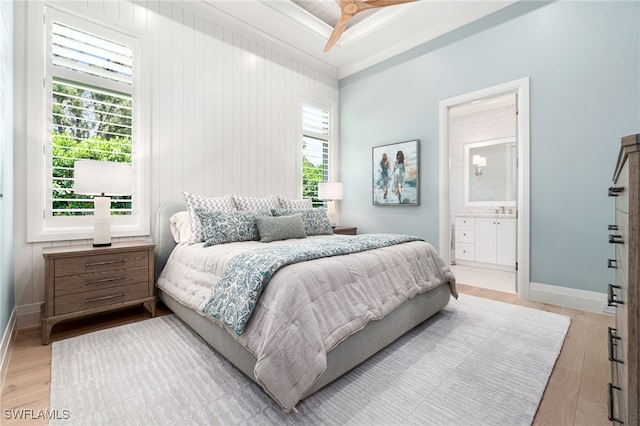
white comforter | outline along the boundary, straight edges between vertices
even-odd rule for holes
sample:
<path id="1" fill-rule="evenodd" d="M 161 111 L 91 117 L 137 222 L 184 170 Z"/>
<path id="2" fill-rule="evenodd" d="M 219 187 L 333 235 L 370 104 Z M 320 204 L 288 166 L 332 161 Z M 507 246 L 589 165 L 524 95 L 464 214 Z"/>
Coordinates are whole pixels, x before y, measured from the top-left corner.
<path id="1" fill-rule="evenodd" d="M 257 358 L 254 374 L 257 381 L 285 411 L 290 411 L 326 368 L 326 354 L 345 338 L 363 328 L 369 321 L 380 319 L 409 299 L 445 283 L 449 283 L 453 295 L 457 297 L 455 289 L 455 278 L 444 261 L 430 244 L 421 240 L 349 255 L 324 258 L 283 267 L 274 275 L 265 289 L 243 333 L 239 337 L 230 331 L 231 335 Z M 209 298 L 212 289 L 223 275 L 226 263 L 235 255 L 247 250 L 265 247 L 265 243 L 251 241 L 227 244 L 203 248 L 203 244 L 180 244 L 175 248 L 157 282 L 158 287 L 182 303 L 200 312 Z M 294 244 L 299 240 L 270 242 L 269 245 Z M 308 238 L 335 238 L 333 235 Z"/>

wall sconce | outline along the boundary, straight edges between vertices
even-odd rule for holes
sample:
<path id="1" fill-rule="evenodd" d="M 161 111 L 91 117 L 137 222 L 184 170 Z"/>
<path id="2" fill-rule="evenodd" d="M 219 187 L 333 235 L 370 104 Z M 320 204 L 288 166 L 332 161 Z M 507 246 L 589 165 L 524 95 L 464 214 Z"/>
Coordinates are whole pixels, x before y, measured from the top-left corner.
<path id="1" fill-rule="evenodd" d="M 332 226 L 336 226 L 335 200 L 342 200 L 344 195 L 343 184 L 338 182 L 323 182 L 318 184 L 318 198 L 324 200 L 329 200 L 327 206 L 327 215 Z"/>
<path id="2" fill-rule="evenodd" d="M 487 166 L 486 165 L 486 157 L 485 157 L 478 155 L 473 155 L 472 159 L 472 163 L 475 167 L 475 175 L 477 176 L 482 175 L 482 168 Z"/>
<path id="3" fill-rule="evenodd" d="M 91 160 L 75 160 L 74 165 L 74 193 L 79 194 L 94 195 L 94 247 L 111 246 L 111 240 L 111 198 L 104 195 L 130 195 L 132 191 L 132 170 L 131 165 L 127 163 Z"/>

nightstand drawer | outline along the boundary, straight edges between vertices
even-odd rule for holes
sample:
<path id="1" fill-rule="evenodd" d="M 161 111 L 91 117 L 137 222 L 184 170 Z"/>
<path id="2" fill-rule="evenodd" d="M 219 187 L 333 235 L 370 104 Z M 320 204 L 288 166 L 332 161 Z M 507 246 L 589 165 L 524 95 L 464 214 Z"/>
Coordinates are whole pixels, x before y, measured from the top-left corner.
<path id="1" fill-rule="evenodd" d="M 110 253 L 92 255 L 88 255 L 76 257 L 71 257 L 55 259 L 55 277 L 74 275 L 104 271 L 110 271 L 116 269 L 143 267 L 148 267 L 149 259 L 148 251 L 134 251 L 130 252 Z"/>
<path id="2" fill-rule="evenodd" d="M 143 298 L 148 297 L 149 289 L 147 281 L 132 285 L 126 285 L 78 293 L 75 293 L 55 298 L 55 315 L 60 315 L 83 311 L 108 305 L 112 305 Z"/>
<path id="3" fill-rule="evenodd" d="M 149 272 L 147 266 L 133 268 L 123 269 L 77 275 L 73 275 L 55 278 L 55 298 L 68 294 L 95 290 L 99 289 L 132 284 L 139 282 L 148 282 Z"/>

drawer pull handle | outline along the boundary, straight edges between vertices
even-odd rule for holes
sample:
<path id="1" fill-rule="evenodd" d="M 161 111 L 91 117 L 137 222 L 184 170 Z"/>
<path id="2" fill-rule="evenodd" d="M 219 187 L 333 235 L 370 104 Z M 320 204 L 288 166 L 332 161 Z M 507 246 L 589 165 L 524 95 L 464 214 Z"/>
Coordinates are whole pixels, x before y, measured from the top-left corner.
<path id="1" fill-rule="evenodd" d="M 620 289 L 621 287 L 616 285 L 610 284 L 608 284 L 608 306 L 613 306 L 616 304 L 624 304 L 624 301 L 615 298 L 617 297 L 614 294 L 614 288 L 616 289 Z"/>
<path id="2" fill-rule="evenodd" d="M 614 422 L 621 424 L 624 424 L 624 422 L 614 416 L 614 400 L 613 395 L 614 389 L 619 391 L 622 389 L 621 388 L 610 383 L 608 385 L 608 417 L 609 421 Z"/>
<path id="3" fill-rule="evenodd" d="M 89 299 L 86 299 L 86 303 L 89 303 L 101 301 L 115 298 L 119 297 L 123 297 L 127 294 L 125 293 L 120 293 L 118 294 L 117 294 L 106 296 Z"/>
<path id="4" fill-rule="evenodd" d="M 613 224 L 609 224 L 608 226 L 608 230 L 617 230 L 619 229 L 618 225 Z"/>
<path id="5" fill-rule="evenodd" d="M 127 277 L 123 276 L 119 276 L 121 277 L 115 277 L 102 279 L 98 280 L 88 281 L 85 282 L 85 285 L 91 285 L 100 284 L 118 281 L 124 280 Z"/>
<path id="6" fill-rule="evenodd" d="M 609 187 L 608 194 L 608 196 L 612 197 L 616 197 L 621 193 L 624 191 L 624 187 Z"/>
<path id="7" fill-rule="evenodd" d="M 613 342 L 622 339 L 614 333 L 618 332 L 616 328 L 608 327 L 608 358 L 610 362 L 614 362 L 624 364 L 623 360 L 616 358 L 614 352 L 614 346 L 618 344 Z"/>
<path id="8" fill-rule="evenodd" d="M 615 269 L 618 267 L 616 266 L 617 262 L 616 259 L 608 259 L 607 263 L 607 267 L 610 268 Z"/>
<path id="9" fill-rule="evenodd" d="M 623 244 L 622 236 L 620 235 L 609 234 L 608 239 L 609 237 L 609 241 L 607 241 L 611 244 Z"/>
<path id="10" fill-rule="evenodd" d="M 91 262 L 85 263 L 85 267 L 99 266 L 104 265 L 108 265 L 120 263 L 124 263 L 126 261 L 123 259 L 119 259 L 121 260 L 113 260 L 97 262 Z"/>

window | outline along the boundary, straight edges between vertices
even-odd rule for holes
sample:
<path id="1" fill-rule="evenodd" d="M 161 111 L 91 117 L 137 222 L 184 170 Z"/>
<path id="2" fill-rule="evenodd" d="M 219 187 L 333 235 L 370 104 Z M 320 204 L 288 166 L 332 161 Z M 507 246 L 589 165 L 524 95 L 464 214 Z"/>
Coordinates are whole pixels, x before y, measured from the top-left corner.
<path id="1" fill-rule="evenodd" d="M 51 184 L 52 198 L 52 216 L 72 216 L 93 214 L 93 200 L 91 196 L 74 194 L 72 189 L 74 181 L 73 171 L 75 159 L 88 159 L 132 163 L 131 112 L 131 96 L 95 90 L 83 85 L 54 80 L 52 89 L 53 121 L 51 162 L 52 170 Z M 131 196 L 112 197 L 112 213 L 131 214 Z"/>
<path id="2" fill-rule="evenodd" d="M 51 24 L 51 54 L 50 59 L 52 106 L 51 111 L 52 123 L 50 159 L 51 163 L 51 216 L 70 216 L 93 215 L 93 197 L 86 195 L 78 195 L 73 192 L 73 168 L 75 159 L 86 159 L 132 163 L 133 58 L 133 47 L 123 44 L 54 20 Z M 111 213 L 131 214 L 131 196 L 112 198 Z"/>
<path id="3" fill-rule="evenodd" d="M 42 225 L 28 232 L 29 241 L 43 241 L 55 239 L 89 238 L 92 232 L 94 208 L 92 196 L 74 194 L 73 164 L 76 159 L 89 159 L 127 163 L 132 165 L 134 180 L 131 195 L 111 197 L 112 235 L 117 236 L 149 235 L 148 193 L 143 171 L 148 169 L 148 145 L 141 142 L 139 103 L 140 95 L 136 38 L 45 6 L 44 76 L 44 128 L 43 171 L 40 177 L 42 188 L 41 196 L 30 202 L 29 209 L 41 202 Z M 31 56 L 32 63 L 38 62 Z M 29 226 L 35 227 L 30 219 Z"/>
<path id="4" fill-rule="evenodd" d="M 318 200 L 318 183 L 329 181 L 329 156 L 330 134 L 330 115 L 329 108 L 305 103 L 303 106 L 303 174 L 303 198 L 311 198 L 314 207 L 324 206 L 324 200 Z"/>

